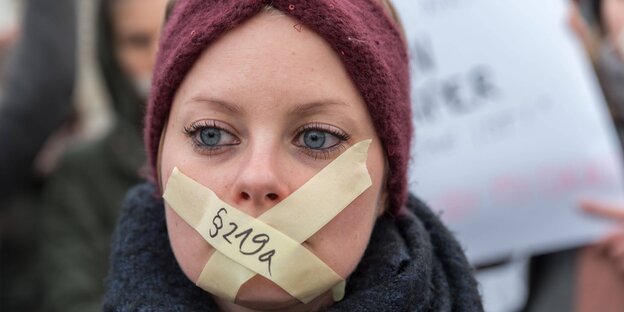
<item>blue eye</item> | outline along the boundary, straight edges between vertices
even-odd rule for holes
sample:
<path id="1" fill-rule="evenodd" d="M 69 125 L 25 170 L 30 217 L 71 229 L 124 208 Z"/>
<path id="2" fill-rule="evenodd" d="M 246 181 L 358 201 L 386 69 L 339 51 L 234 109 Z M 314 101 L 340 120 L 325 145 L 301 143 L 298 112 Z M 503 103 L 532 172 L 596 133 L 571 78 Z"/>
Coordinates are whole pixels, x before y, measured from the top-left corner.
<path id="1" fill-rule="evenodd" d="M 320 123 L 312 123 L 304 126 L 298 130 L 294 142 L 295 145 L 301 147 L 316 158 L 319 153 L 328 153 L 335 149 L 340 148 L 344 142 L 348 140 L 350 136 L 340 129 L 331 125 Z"/>
<path id="2" fill-rule="evenodd" d="M 199 135 L 200 142 L 207 146 L 215 146 L 219 144 L 221 140 L 221 134 L 222 130 L 217 128 L 203 128 L 202 130 L 201 128 Z"/>
<path id="3" fill-rule="evenodd" d="M 225 148 L 240 144 L 240 140 L 229 131 L 225 129 L 228 125 L 212 120 L 203 120 L 194 123 L 189 126 L 184 128 L 184 133 L 191 139 L 193 144 L 200 153 L 206 153 L 212 155 L 223 152 Z"/>
<path id="4" fill-rule="evenodd" d="M 306 147 L 313 149 L 322 149 L 326 141 L 326 133 L 322 131 L 316 130 L 308 130 L 310 131 L 305 131 L 303 135 L 303 140 Z"/>

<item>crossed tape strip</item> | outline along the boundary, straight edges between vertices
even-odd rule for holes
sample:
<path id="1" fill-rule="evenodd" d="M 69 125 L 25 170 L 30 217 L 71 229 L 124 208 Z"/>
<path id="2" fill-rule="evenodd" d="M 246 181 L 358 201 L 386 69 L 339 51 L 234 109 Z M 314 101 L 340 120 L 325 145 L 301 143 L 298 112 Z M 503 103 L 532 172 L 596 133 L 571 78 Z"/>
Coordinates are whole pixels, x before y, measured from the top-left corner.
<path id="1" fill-rule="evenodd" d="M 241 286 L 257 273 L 274 282 L 300 301 L 305 304 L 332 287 L 335 301 L 343 298 L 345 281 L 329 267 L 301 244 L 325 225 L 369 187 L 371 182 L 366 166 L 367 153 L 371 140 L 366 140 L 352 146 L 292 194 L 257 218 L 249 216 L 219 199 L 214 192 L 189 178 L 175 168 L 169 179 L 163 196 L 170 206 L 210 244 L 216 249 L 200 274 L 197 285 L 209 292 L 233 302 Z"/>

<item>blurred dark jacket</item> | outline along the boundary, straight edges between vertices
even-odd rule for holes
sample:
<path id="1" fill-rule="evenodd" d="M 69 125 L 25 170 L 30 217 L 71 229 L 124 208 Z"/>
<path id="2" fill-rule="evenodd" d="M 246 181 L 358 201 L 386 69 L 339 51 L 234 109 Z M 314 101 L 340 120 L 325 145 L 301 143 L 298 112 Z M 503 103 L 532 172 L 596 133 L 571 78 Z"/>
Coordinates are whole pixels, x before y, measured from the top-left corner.
<path id="1" fill-rule="evenodd" d="M 114 128 L 104 137 L 94 142 L 86 143 L 71 149 L 64 155 L 59 166 L 46 187 L 42 229 L 43 233 L 42 259 L 44 267 L 44 311 L 100 311 L 101 297 L 104 291 L 104 278 L 107 272 L 110 249 L 110 237 L 113 231 L 122 199 L 129 188 L 141 181 L 138 172 L 145 159 L 141 134 L 141 120 L 144 103 L 115 59 L 110 18 L 104 0 L 98 10 L 98 55 L 101 69 L 115 112 Z"/>
<path id="2" fill-rule="evenodd" d="M 76 16 L 74 0 L 24 0 L 24 13 L 21 26 L 21 34 L 5 69 L 3 91 L 0 95 L 0 311 L 37 311 L 40 304 L 42 293 L 40 274 L 37 265 L 39 234 L 41 178 L 33 173 L 33 161 L 50 135 L 66 121 L 72 109 L 76 62 Z"/>

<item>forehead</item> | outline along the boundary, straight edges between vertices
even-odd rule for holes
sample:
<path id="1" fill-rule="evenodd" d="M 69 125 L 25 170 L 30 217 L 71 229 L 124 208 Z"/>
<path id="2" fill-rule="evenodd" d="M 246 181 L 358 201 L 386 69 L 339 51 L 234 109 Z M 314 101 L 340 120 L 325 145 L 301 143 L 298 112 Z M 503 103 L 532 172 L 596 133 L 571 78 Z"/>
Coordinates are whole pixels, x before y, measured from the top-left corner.
<path id="1" fill-rule="evenodd" d="M 259 14 L 226 34 L 205 50 L 186 77 L 178 90 L 174 103 L 195 98 L 216 98 L 241 104 L 245 108 L 257 107 L 259 103 L 264 103 L 274 108 L 282 104 L 326 101 L 340 102 L 363 107 L 363 100 L 344 67 L 338 55 L 326 41 L 318 35 L 300 24 L 297 20 L 275 11 L 268 11 Z"/>

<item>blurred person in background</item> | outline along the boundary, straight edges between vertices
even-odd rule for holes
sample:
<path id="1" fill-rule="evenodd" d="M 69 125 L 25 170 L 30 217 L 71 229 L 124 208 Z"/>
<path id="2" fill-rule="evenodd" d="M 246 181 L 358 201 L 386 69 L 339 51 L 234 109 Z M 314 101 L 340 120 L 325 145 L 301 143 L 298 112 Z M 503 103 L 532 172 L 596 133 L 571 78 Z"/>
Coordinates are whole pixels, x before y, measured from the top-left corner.
<path id="1" fill-rule="evenodd" d="M 47 150 L 54 145 L 50 138 L 71 121 L 76 65 L 76 12 L 74 0 L 29 0 L 22 3 L 24 11 L 19 25 L 6 27 L 0 35 L 0 53 L 2 73 L 0 99 L 0 311 L 37 311 L 42 294 L 40 274 L 36 267 L 39 220 L 41 208 L 40 198 L 45 172 L 38 164 Z M 3 9 L 7 9 L 8 3 L 4 3 Z"/>
<path id="2" fill-rule="evenodd" d="M 617 128 L 621 139 L 624 135 L 624 1 L 620 0 L 585 0 L 591 4 L 592 13 L 596 22 L 596 29 L 598 34 L 599 42 L 598 49 L 595 62 L 598 75 Z"/>
<path id="3" fill-rule="evenodd" d="M 99 140 L 78 145 L 70 149 L 62 158 L 57 169 L 46 186 L 42 222 L 42 256 L 44 291 L 44 310 L 49 311 L 100 311 L 100 298 L 104 290 L 104 279 L 108 266 L 110 236 L 114 228 L 120 204 L 127 189 L 141 181 L 139 171 L 145 160 L 142 147 L 141 120 L 150 85 L 151 74 L 160 31 L 166 11 L 166 0 L 101 0 L 98 13 L 97 28 L 98 60 L 114 110 L 114 125 L 110 132 Z"/>
<path id="4" fill-rule="evenodd" d="M 0 168 L 0 201 L 5 199 L 22 186 L 30 181 L 33 163 L 41 148 L 53 132 L 61 126 L 71 113 L 74 85 L 76 58 L 75 9 L 73 0 L 63 0 L 52 3 L 41 0 L 29 0 L 26 4 L 22 30 L 13 29 L 1 35 L 0 51 L 7 60 L 3 81 L 3 92 L 0 96 Z M 10 45 L 16 40 L 16 46 L 11 50 Z"/>

